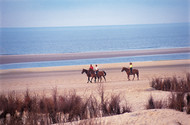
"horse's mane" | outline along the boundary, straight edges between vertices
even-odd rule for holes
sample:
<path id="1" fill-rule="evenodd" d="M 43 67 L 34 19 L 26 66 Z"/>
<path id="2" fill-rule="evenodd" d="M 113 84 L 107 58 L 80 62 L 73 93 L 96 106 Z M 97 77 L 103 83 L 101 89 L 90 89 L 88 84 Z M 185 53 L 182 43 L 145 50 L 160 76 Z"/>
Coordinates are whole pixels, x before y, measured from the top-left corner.
<path id="1" fill-rule="evenodd" d="M 84 69 L 82 69 L 83 72 L 84 70 L 84 72 L 88 70 Z"/>
<path id="2" fill-rule="evenodd" d="M 89 72 L 94 73 L 96 72 L 94 70 L 90 68 L 89 71 Z"/>
<path id="3" fill-rule="evenodd" d="M 122 68 L 128 70 L 130 69 L 126 67 L 125 67 Z"/>
<path id="4" fill-rule="evenodd" d="M 85 71 L 86 73 L 90 73 L 88 72 L 94 73 L 95 71 L 91 69 L 83 69 L 83 71 Z"/>

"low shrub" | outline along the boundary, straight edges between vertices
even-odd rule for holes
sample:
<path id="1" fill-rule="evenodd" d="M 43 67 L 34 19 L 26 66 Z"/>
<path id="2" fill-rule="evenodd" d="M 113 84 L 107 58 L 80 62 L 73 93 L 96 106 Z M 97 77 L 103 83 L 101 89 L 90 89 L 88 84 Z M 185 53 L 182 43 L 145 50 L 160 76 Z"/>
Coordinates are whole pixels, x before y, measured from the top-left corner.
<path id="1" fill-rule="evenodd" d="M 183 112 L 183 108 L 185 107 L 184 97 L 184 93 L 172 93 L 172 95 L 170 99 L 169 98 L 169 103 L 168 107 L 171 109 L 173 109 Z"/>
<path id="2" fill-rule="evenodd" d="M 112 98 L 105 98 L 104 95 L 104 90 L 102 89 L 100 97 L 101 99 L 100 104 L 95 97 L 91 95 L 89 98 L 85 99 L 79 96 L 74 92 L 67 94 L 62 95 L 58 95 L 57 90 L 58 89 L 54 88 L 52 93 L 52 97 L 45 97 L 45 95 L 41 97 L 36 95 L 35 96 L 31 96 L 28 89 L 24 94 L 23 98 L 18 98 L 15 93 L 11 93 L 6 96 L 2 94 L 0 96 L 0 109 L 2 112 L 0 115 L 0 119 L 3 121 L 2 124 L 8 124 L 6 125 L 16 124 L 20 125 L 21 124 L 28 124 L 32 125 L 41 124 L 49 124 L 62 123 L 76 121 L 90 118 L 94 118 L 104 116 L 119 114 L 127 112 L 130 112 L 130 108 L 126 105 L 128 104 L 122 106 L 120 105 L 121 101 L 119 95 L 114 95 L 110 97 Z M 8 113 L 10 116 L 9 121 L 7 118 Z"/>
<path id="3" fill-rule="evenodd" d="M 154 101 L 153 97 L 151 95 L 148 101 L 148 104 L 146 105 L 146 109 L 160 109 L 164 108 L 164 105 L 162 101 Z"/>
<path id="4" fill-rule="evenodd" d="M 177 92 L 181 92 L 185 93 L 190 92 L 190 73 L 187 73 L 186 76 L 186 80 L 182 79 L 181 80 L 177 80 L 177 78 L 176 77 L 170 78 L 161 79 L 163 78 L 156 78 L 152 79 L 151 83 L 150 81 L 151 87 L 152 87 L 156 89 L 157 90 L 168 91 Z"/>
<path id="5" fill-rule="evenodd" d="M 186 97 L 187 103 L 187 111 L 186 109 L 187 114 L 190 114 L 190 93 L 188 93 Z"/>
<path id="6" fill-rule="evenodd" d="M 162 78 L 154 78 L 150 83 L 151 87 L 155 88 L 156 90 L 169 91 L 171 92 L 171 97 L 169 98 L 169 102 L 167 107 L 171 109 L 176 109 L 174 110 L 182 111 L 186 110 L 187 114 L 190 114 L 190 93 L 189 95 L 190 89 L 190 73 L 187 73 L 186 75 L 186 79 L 181 79 L 179 81 L 176 77 L 170 78 L 160 79 Z M 151 97 L 147 106 L 147 109 L 154 108 L 155 108 L 155 103 Z M 162 105 L 161 102 L 157 102 L 158 105 Z M 185 99 L 185 95 L 187 95 L 186 97 Z"/>

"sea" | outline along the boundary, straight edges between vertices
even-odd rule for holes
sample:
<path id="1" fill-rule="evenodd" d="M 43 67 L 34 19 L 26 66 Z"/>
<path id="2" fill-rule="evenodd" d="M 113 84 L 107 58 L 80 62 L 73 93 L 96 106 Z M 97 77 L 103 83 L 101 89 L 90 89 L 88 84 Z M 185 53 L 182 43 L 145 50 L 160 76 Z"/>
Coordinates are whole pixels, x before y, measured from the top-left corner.
<path id="1" fill-rule="evenodd" d="M 151 24 L 129 25 L 98 26 L 83 26 L 61 27 L 45 27 L 23 28 L 0 28 L 0 55 L 14 55 L 47 54 L 74 53 L 95 52 L 118 51 L 138 50 L 157 49 L 177 48 L 190 47 L 190 23 L 174 23 L 170 24 Z M 86 59 L 71 60 L 49 61 L 36 62 L 22 63 L 18 63 L 6 64 L 0 65 L 0 69 L 6 69 L 27 68 L 40 67 L 59 66 L 74 65 L 97 64 L 126 62 L 151 61 L 167 60 L 186 59 L 190 59 L 190 53 L 182 53 L 178 54 L 173 54 L 151 55 L 141 56 L 108 58 Z"/>

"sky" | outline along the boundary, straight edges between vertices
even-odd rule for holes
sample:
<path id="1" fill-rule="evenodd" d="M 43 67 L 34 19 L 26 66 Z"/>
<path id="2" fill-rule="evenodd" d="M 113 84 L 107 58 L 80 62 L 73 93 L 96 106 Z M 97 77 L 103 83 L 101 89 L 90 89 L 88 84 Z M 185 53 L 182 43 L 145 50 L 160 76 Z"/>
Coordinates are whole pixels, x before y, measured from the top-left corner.
<path id="1" fill-rule="evenodd" d="M 190 22 L 190 9 L 189 11 L 190 0 L 0 0 L 0 27 L 52 27 L 75 26 L 86 26 L 109 25 L 119 25 L 142 24 L 149 24 L 172 23 L 179 23 Z"/>

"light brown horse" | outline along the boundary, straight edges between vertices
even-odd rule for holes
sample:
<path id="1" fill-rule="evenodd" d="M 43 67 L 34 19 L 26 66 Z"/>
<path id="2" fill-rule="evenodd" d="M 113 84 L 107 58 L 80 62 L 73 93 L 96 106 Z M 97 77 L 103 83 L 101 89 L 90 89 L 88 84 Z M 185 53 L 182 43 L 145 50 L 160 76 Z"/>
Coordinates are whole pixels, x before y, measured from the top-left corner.
<path id="1" fill-rule="evenodd" d="M 106 83 L 106 77 L 105 79 L 106 73 L 105 71 L 98 71 L 97 75 L 99 83 L 100 81 L 101 83 L 102 77 L 103 77 Z"/>
<path id="2" fill-rule="evenodd" d="M 103 77 L 106 82 L 106 80 L 105 75 L 106 77 L 106 72 L 104 71 L 99 71 L 97 75 L 96 74 L 94 70 L 91 70 L 83 69 L 81 73 L 84 74 L 82 73 L 86 73 L 86 74 L 88 78 L 88 79 L 87 83 L 91 82 L 91 84 L 94 77 L 96 83 L 96 78 L 98 78 L 98 82 L 101 82 L 102 78 Z M 91 76 L 91 80 L 90 78 Z"/>
<path id="3" fill-rule="evenodd" d="M 98 78 L 98 82 L 101 82 L 102 78 L 103 77 L 106 82 L 106 80 L 105 75 L 106 77 L 106 72 L 104 71 L 98 71 L 97 75 L 94 70 L 90 69 L 89 68 L 89 72 L 92 74 L 90 75 L 96 76 L 95 79 L 97 77 Z"/>
<path id="4" fill-rule="evenodd" d="M 139 79 L 139 71 L 137 69 L 133 69 L 131 74 L 130 70 L 131 69 L 129 69 L 125 67 L 123 67 L 121 71 L 121 72 L 126 71 L 126 72 L 128 76 L 128 80 L 130 80 L 129 75 L 133 75 L 133 81 L 135 77 L 135 73 L 137 76 L 138 81 Z"/>

